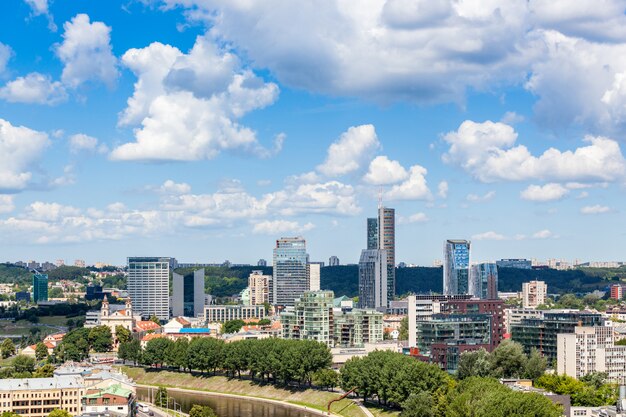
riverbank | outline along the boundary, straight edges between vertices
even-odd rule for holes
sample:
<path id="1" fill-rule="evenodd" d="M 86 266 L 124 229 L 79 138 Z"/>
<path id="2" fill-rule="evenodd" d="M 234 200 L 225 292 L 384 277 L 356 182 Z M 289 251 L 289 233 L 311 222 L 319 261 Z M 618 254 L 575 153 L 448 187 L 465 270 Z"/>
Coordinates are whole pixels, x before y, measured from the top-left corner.
<path id="1" fill-rule="evenodd" d="M 262 384 L 245 379 L 240 380 L 235 378 L 231 379 L 221 376 L 200 375 L 163 370 L 151 371 L 143 368 L 123 367 L 123 371 L 138 384 L 143 385 L 162 386 L 170 388 L 177 388 L 195 391 L 203 391 L 218 394 L 231 394 L 256 398 L 280 401 L 293 405 L 305 406 L 316 410 L 325 411 L 328 402 L 340 396 L 338 392 L 329 392 L 310 389 L 298 389 L 293 387 L 285 388 L 279 388 L 269 384 Z M 344 399 L 331 405 L 331 412 L 345 417 L 368 417 L 354 401 L 348 399 Z M 371 410 L 376 417 L 375 411 Z"/>

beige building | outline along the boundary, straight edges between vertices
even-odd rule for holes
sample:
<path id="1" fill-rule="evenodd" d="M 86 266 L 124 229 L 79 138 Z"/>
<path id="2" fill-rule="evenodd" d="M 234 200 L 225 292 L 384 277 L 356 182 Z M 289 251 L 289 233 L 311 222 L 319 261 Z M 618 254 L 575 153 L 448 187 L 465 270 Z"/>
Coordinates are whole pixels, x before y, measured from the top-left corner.
<path id="1" fill-rule="evenodd" d="M 547 295 L 547 285 L 542 281 L 530 281 L 522 284 L 522 294 L 523 308 L 535 308 L 540 305 L 545 303 Z"/>
<path id="2" fill-rule="evenodd" d="M 614 346 L 615 339 L 613 328 L 609 326 L 585 327 L 581 326 L 575 328 L 575 332 L 570 334 L 557 334 L 557 374 L 564 374 L 576 378 L 580 378 L 592 372 L 606 372 L 609 381 L 619 383 L 626 379 L 626 346 Z"/>
<path id="3" fill-rule="evenodd" d="M 262 271 L 254 270 L 249 276 L 249 299 L 251 305 L 261 305 L 269 301 L 269 282 L 273 277 L 269 275 L 263 275 Z"/>
<path id="4" fill-rule="evenodd" d="M 263 305 L 253 305 L 249 306 L 241 305 L 213 305 L 204 307 L 205 322 L 207 323 L 224 322 L 234 320 L 239 320 L 256 319 L 260 320 L 265 318 L 265 309 Z"/>
<path id="5" fill-rule="evenodd" d="M 81 399 L 85 392 L 82 378 L 71 376 L 57 376 L 59 377 L 44 378 L 4 379 L 0 385 L 0 413 L 7 412 L 13 412 L 25 417 L 46 417 L 52 410 L 61 409 L 73 415 L 79 415 L 81 411 Z"/>

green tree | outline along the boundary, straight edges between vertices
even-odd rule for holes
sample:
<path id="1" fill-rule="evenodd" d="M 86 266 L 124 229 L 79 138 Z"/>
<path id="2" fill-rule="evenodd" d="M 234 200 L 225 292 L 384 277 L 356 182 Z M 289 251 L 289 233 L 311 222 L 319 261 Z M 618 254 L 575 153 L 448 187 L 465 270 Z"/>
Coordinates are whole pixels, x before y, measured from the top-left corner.
<path id="1" fill-rule="evenodd" d="M 326 368 L 316 371 L 313 375 L 313 384 L 319 387 L 332 390 L 337 386 L 339 381 L 339 377 L 338 373 L 331 369 Z"/>
<path id="2" fill-rule="evenodd" d="M 118 348 L 118 357 L 125 361 L 132 361 L 135 365 L 141 360 L 141 356 L 142 352 L 140 341 L 135 339 L 131 340 L 120 344 Z"/>
<path id="3" fill-rule="evenodd" d="M 45 364 L 45 365 L 38 367 L 35 371 L 33 375 L 33 377 L 38 378 L 49 378 L 53 376 L 55 368 L 52 364 Z"/>
<path id="4" fill-rule="evenodd" d="M 402 404 L 402 411 L 399 417 L 435 417 L 435 412 L 432 396 L 428 392 L 423 391 L 410 395 Z"/>
<path id="5" fill-rule="evenodd" d="M 165 408 L 167 407 L 168 397 L 167 389 L 165 387 L 161 386 L 157 390 L 155 398 L 155 405 L 159 407 L 163 407 Z"/>
<path id="6" fill-rule="evenodd" d="M 35 353 L 36 360 L 40 361 L 45 359 L 49 356 L 48 352 L 48 348 L 46 346 L 43 342 L 39 342 L 36 346 Z"/>
<path id="7" fill-rule="evenodd" d="M 31 357 L 24 355 L 16 355 L 12 362 L 12 366 L 14 367 L 16 373 L 33 373 L 35 366 L 35 359 Z"/>
<path id="8" fill-rule="evenodd" d="M 245 324 L 244 320 L 240 320 L 236 319 L 238 320 L 233 320 L 227 321 L 223 324 L 222 329 L 222 333 L 226 334 L 238 332 Z"/>
<path id="9" fill-rule="evenodd" d="M 166 355 L 166 361 L 168 365 L 179 369 L 187 370 L 189 367 L 188 359 L 188 355 L 189 341 L 185 338 L 179 338 L 172 344 L 169 350 Z"/>
<path id="10" fill-rule="evenodd" d="M 222 349 L 224 344 L 223 340 L 211 338 L 199 338 L 199 337 L 191 340 L 188 351 L 189 352 L 188 359 L 190 368 L 200 370 L 204 372 L 211 370 L 215 371 L 223 363 L 222 354 Z"/>
<path id="11" fill-rule="evenodd" d="M 64 298 L 64 294 L 62 289 L 58 287 L 53 287 L 55 288 L 51 288 L 48 294 L 48 297 L 51 298 Z"/>
<path id="12" fill-rule="evenodd" d="M 20 417 L 20 415 L 16 413 L 8 411 L 6 411 L 1 414 L 0 413 L 0 417 Z"/>
<path id="13" fill-rule="evenodd" d="M 211 407 L 194 404 L 189 412 L 189 417 L 217 417 L 217 415 L 213 409 Z"/>
<path id="14" fill-rule="evenodd" d="M 161 321 L 160 320 L 156 315 L 151 315 L 153 316 L 150 316 L 149 320 L 152 321 L 160 326 L 161 325 Z"/>
<path id="15" fill-rule="evenodd" d="M 489 353 L 484 349 L 480 349 L 476 351 L 468 351 L 461 353 L 458 363 L 457 374 L 458 379 L 463 379 L 474 376 L 485 377 L 489 376 L 492 371 L 492 366 Z"/>
<path id="16" fill-rule="evenodd" d="M 115 327 L 116 340 L 121 344 L 130 341 L 131 337 L 131 332 L 126 328 L 120 325 L 119 325 Z"/>
<path id="17" fill-rule="evenodd" d="M 113 342 L 112 337 L 111 331 L 109 327 L 105 325 L 101 325 L 92 328 L 89 333 L 88 337 L 89 343 L 95 352 L 107 352 L 111 351 Z"/>
<path id="18" fill-rule="evenodd" d="M 163 337 L 152 339 L 147 342 L 147 343 L 141 358 L 141 362 L 146 365 L 155 366 L 159 367 L 166 363 L 167 353 L 172 346 L 172 341 Z"/>
<path id="19" fill-rule="evenodd" d="M 617 346 L 626 346 L 626 337 L 625 339 L 621 339 L 615 342 L 614 344 Z"/>
<path id="20" fill-rule="evenodd" d="M 3 359 L 5 359 L 9 357 L 14 355 L 16 353 L 16 349 L 14 344 L 12 340 L 8 338 L 6 339 L 4 339 L 4 340 L 0 346 L 0 351 Z"/>
<path id="21" fill-rule="evenodd" d="M 520 378 L 523 374 L 526 367 L 527 358 L 523 351 L 522 345 L 516 342 L 509 340 L 504 340 L 491 354 L 492 373 L 495 377 L 502 378 Z"/>
<path id="22" fill-rule="evenodd" d="M 65 410 L 59 409 L 55 409 L 57 410 L 54 410 L 48 414 L 48 417 L 72 417 L 72 415 L 68 412 Z"/>
<path id="23" fill-rule="evenodd" d="M 527 360 L 524 372 L 524 377 L 530 379 L 535 380 L 545 373 L 547 366 L 547 360 L 540 353 L 536 348 L 533 348 Z"/>
<path id="24" fill-rule="evenodd" d="M 403 340 L 408 340 L 409 337 L 408 332 L 408 316 L 406 316 L 401 319 L 398 340 L 405 341 Z"/>

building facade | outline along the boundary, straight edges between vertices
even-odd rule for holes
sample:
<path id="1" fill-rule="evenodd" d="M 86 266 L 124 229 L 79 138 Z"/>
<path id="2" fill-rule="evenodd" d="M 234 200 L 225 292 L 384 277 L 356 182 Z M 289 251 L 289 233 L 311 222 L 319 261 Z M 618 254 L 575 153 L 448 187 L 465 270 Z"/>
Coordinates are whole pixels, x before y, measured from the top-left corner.
<path id="1" fill-rule="evenodd" d="M 498 268 L 504 268 L 527 269 L 532 269 L 532 261 L 528 259 L 502 259 L 495 262 Z"/>
<path id="2" fill-rule="evenodd" d="M 511 325 L 511 338 L 522 345 L 526 354 L 530 354 L 531 350 L 535 347 L 548 361 L 557 360 L 557 335 L 574 333 L 576 327 L 583 326 L 604 326 L 605 320 L 601 314 L 582 311 L 556 311 L 550 312 L 546 311 L 541 318 L 534 318 L 522 319 L 520 323 Z"/>
<path id="3" fill-rule="evenodd" d="M 136 311 L 144 316 L 149 316 L 154 315 L 163 321 L 169 320 L 170 314 L 169 278 L 170 266 L 170 258 L 164 257 L 128 257 L 128 270 L 127 287 L 129 295 L 132 298 Z"/>
<path id="4" fill-rule="evenodd" d="M 481 299 L 498 299 L 498 271 L 495 263 L 479 263 L 481 264 L 472 265 L 470 272 L 470 283 L 469 294 L 470 294 Z"/>
<path id="5" fill-rule="evenodd" d="M 65 410 L 72 415 L 77 415 L 81 413 L 81 399 L 86 391 L 81 377 L 67 376 L 56 376 L 49 378 L 4 379 L 0 385 L 0 413 L 12 412 L 25 417 L 45 417 L 54 410 L 59 409 Z"/>
<path id="6" fill-rule="evenodd" d="M 320 290 L 321 270 L 321 263 L 307 263 L 307 271 L 309 282 L 308 291 L 316 291 Z"/>
<path id="7" fill-rule="evenodd" d="M 291 238 L 287 237 L 276 240 L 276 246 L 273 252 L 273 275 L 271 286 L 270 303 L 275 305 L 286 306 L 293 306 L 296 298 L 301 297 L 309 288 L 308 265 L 308 255 L 306 252 L 306 242 L 304 238 L 300 237 Z"/>
<path id="8" fill-rule="evenodd" d="M 388 302 L 388 268 L 387 251 L 379 249 L 370 249 L 362 251 L 359 263 L 359 299 L 358 308 L 386 309 Z"/>
<path id="9" fill-rule="evenodd" d="M 183 275 L 173 272 L 172 291 L 172 315 L 175 317 L 185 316 L 186 317 L 195 317 L 202 316 L 204 311 L 205 291 L 205 270 L 203 268 Z"/>
<path id="10" fill-rule="evenodd" d="M 386 251 L 387 263 L 387 300 L 393 300 L 395 296 L 396 281 L 395 266 L 395 209 L 386 207 L 379 207 L 378 212 L 378 249 Z"/>
<path id="11" fill-rule="evenodd" d="M 547 295 L 547 285 L 542 281 L 536 281 L 536 280 L 522 284 L 522 298 L 523 308 L 535 308 L 540 305 L 545 304 L 546 299 Z"/>
<path id="12" fill-rule="evenodd" d="M 445 295 L 456 295 L 469 294 L 470 286 L 469 277 L 470 269 L 470 242 L 466 240 L 447 240 L 444 247 L 443 278 L 443 290 Z"/>
<path id="13" fill-rule="evenodd" d="M 232 321 L 230 320 L 264 319 L 266 315 L 265 308 L 263 305 L 251 305 L 247 306 L 243 305 L 211 305 L 204 307 L 204 318 L 207 323 L 221 322 Z"/>
<path id="14" fill-rule="evenodd" d="M 367 237 L 366 241 L 367 245 L 366 247 L 368 250 L 379 249 L 378 241 L 379 235 L 378 237 L 379 232 L 378 225 L 378 218 L 367 218 Z"/>
<path id="15" fill-rule="evenodd" d="M 613 328 L 609 326 L 598 326 L 594 327 L 576 327 L 573 333 L 557 335 L 557 374 L 564 374 L 579 379 L 590 373 L 597 372 L 606 372 L 608 381 L 615 383 L 622 383 L 626 378 L 626 346 L 615 346 L 615 338 Z"/>
<path id="16" fill-rule="evenodd" d="M 619 284 L 612 284 L 610 288 L 610 297 L 615 300 L 621 300 L 623 297 L 623 286 Z"/>
<path id="17" fill-rule="evenodd" d="M 33 285 L 33 302 L 37 303 L 41 301 L 48 301 L 48 274 L 39 274 L 37 273 L 33 275 L 32 287 Z"/>
<path id="18" fill-rule="evenodd" d="M 384 336 L 383 313 L 369 309 L 354 309 L 348 312 L 338 312 L 335 308 L 334 313 L 334 347 L 361 347 L 366 344 L 382 342 Z"/>
<path id="19" fill-rule="evenodd" d="M 272 277 L 268 275 L 264 275 L 262 271 L 258 270 L 255 270 L 250 273 L 248 280 L 249 294 L 250 305 L 262 305 L 265 303 L 269 303 L 269 282 L 271 281 Z"/>

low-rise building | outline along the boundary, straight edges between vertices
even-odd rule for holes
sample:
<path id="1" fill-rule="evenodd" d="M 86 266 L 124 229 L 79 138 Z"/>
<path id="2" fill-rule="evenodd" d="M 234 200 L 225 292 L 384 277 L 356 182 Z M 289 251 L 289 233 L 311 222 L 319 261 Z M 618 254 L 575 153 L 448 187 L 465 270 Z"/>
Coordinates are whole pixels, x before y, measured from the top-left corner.
<path id="1" fill-rule="evenodd" d="M 234 320 L 244 320 L 253 318 L 260 320 L 266 317 L 265 307 L 262 305 L 250 305 L 246 306 L 242 305 L 209 305 L 204 307 L 204 318 L 206 323 L 223 322 Z"/>
<path id="2" fill-rule="evenodd" d="M 72 415 L 78 415 L 81 411 L 81 399 L 85 391 L 84 384 L 81 377 L 67 376 L 57 376 L 49 378 L 38 378 L 4 379 L 0 385 L 0 413 L 7 412 L 13 412 L 25 417 L 45 417 L 54 410 L 59 409 L 65 410 Z"/>
<path id="3" fill-rule="evenodd" d="M 133 410 L 135 402 L 135 397 L 132 391 L 124 388 L 120 384 L 115 384 L 103 389 L 97 388 L 90 388 L 86 390 L 86 394 L 82 398 L 82 402 L 83 412 L 88 413 L 110 413 L 115 416 L 120 416 L 129 417 L 133 415 Z"/>

